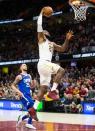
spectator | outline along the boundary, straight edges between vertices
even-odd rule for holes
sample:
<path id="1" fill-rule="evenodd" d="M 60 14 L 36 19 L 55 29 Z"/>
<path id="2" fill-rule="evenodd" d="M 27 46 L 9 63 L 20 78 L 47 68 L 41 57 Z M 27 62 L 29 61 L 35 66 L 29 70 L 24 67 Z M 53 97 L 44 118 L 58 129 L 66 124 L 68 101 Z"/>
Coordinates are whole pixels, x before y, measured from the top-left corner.
<path id="1" fill-rule="evenodd" d="M 83 100 L 87 98 L 88 96 L 88 90 L 85 85 L 82 85 L 80 89 L 80 94 L 79 92 L 81 99 L 82 100 Z"/>
<path id="2" fill-rule="evenodd" d="M 75 96 L 79 95 L 80 92 L 78 87 L 76 86 L 73 90 L 73 95 Z"/>
<path id="3" fill-rule="evenodd" d="M 69 93 L 69 97 L 65 98 L 64 105 L 64 109 L 65 113 L 70 112 L 71 112 L 71 109 L 73 100 L 73 96 L 70 94 Z"/>
<path id="4" fill-rule="evenodd" d="M 82 111 L 81 99 L 79 95 L 80 94 L 77 94 L 73 101 L 71 105 L 71 112 L 74 113 L 81 113 Z"/>

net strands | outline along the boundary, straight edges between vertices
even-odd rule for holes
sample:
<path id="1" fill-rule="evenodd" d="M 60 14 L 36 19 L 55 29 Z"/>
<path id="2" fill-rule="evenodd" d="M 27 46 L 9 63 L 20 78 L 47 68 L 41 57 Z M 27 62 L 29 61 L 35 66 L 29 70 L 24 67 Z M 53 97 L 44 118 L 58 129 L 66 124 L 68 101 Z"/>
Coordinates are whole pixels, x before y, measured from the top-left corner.
<path id="1" fill-rule="evenodd" d="M 85 21 L 86 19 L 86 14 L 88 7 L 89 6 L 80 6 L 72 5 L 73 11 L 74 9 L 75 16 L 75 20 L 80 21 Z"/>

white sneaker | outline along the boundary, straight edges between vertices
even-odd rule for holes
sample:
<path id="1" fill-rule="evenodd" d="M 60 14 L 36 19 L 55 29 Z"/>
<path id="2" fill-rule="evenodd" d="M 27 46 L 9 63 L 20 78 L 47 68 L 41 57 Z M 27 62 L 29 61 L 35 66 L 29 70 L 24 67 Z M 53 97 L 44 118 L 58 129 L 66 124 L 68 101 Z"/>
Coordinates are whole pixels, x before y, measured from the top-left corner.
<path id="1" fill-rule="evenodd" d="M 36 130 L 36 128 L 31 124 L 26 124 L 25 126 L 28 128 Z"/>
<path id="2" fill-rule="evenodd" d="M 17 128 L 19 126 L 22 121 L 22 119 L 21 115 L 19 115 L 18 120 L 16 126 Z"/>

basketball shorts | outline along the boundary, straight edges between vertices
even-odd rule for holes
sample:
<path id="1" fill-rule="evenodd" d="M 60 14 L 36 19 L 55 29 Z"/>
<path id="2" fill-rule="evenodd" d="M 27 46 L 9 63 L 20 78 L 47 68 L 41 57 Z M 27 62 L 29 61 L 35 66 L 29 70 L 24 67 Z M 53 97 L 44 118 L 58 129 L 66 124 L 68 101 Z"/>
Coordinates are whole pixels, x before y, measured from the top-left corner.
<path id="1" fill-rule="evenodd" d="M 20 99 L 23 105 L 24 109 L 28 110 L 29 108 L 33 107 L 34 103 L 34 100 L 30 97 L 32 96 L 28 94 L 24 94 L 24 97 L 26 98 L 22 98 Z"/>
<path id="2" fill-rule="evenodd" d="M 40 84 L 43 85 L 49 86 L 51 80 L 51 76 L 52 74 L 56 74 L 60 68 L 60 66 L 54 63 L 47 61 L 39 61 L 38 64 L 38 72 L 40 76 Z"/>

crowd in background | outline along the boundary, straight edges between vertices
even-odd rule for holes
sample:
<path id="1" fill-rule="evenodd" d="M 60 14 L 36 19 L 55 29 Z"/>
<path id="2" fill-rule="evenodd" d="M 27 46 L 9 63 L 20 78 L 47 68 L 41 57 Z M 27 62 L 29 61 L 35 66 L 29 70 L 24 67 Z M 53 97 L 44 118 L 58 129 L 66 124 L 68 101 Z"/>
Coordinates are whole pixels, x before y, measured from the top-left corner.
<path id="1" fill-rule="evenodd" d="M 8 31 L 4 29 L 0 33 L 1 34 L 0 39 L 0 61 L 18 60 L 25 59 L 31 59 L 36 57 L 37 59 L 38 55 L 38 52 L 37 37 L 36 27 L 37 28 L 34 24 L 34 27 L 33 27 L 29 29 L 29 27 L 26 31 L 22 28 L 19 28 L 15 30 L 10 31 L 10 30 Z M 67 52 L 65 52 L 71 54 L 73 53 L 90 52 L 95 51 L 95 26 L 93 22 L 86 25 L 86 23 L 82 24 L 76 23 L 78 24 L 70 24 L 66 23 L 64 24 L 61 22 L 58 23 L 58 21 L 54 23 L 53 21 L 50 21 L 45 23 L 43 28 L 48 30 L 50 32 L 51 36 L 49 39 L 59 44 L 63 44 L 64 40 L 65 40 L 66 32 L 73 29 L 74 35 L 73 39 L 70 42 L 69 48 Z M 4 33 L 2 36 L 2 32 Z M 52 27 L 56 26 L 55 27 L 55 28 Z"/>
<path id="2" fill-rule="evenodd" d="M 67 69 L 66 70 L 65 76 L 63 78 L 60 84 L 58 90 L 59 88 L 59 93 L 61 98 L 63 99 L 64 97 L 64 103 L 63 101 L 64 107 L 66 113 L 69 106 L 70 113 L 71 112 L 82 112 L 82 108 L 81 103 L 84 101 L 95 101 L 95 69 L 92 65 L 92 67 L 88 67 L 82 68 L 79 69 L 75 67 Z"/>
<path id="3" fill-rule="evenodd" d="M 58 87 L 58 91 L 59 93 L 60 99 L 64 101 L 62 104 L 65 105 L 65 112 L 67 112 L 68 105 L 70 109 L 71 110 L 75 111 L 77 108 L 79 112 L 82 110 L 80 104 L 83 101 L 94 101 L 95 99 L 95 70 L 94 66 L 88 66 L 84 68 L 80 67 L 73 66 L 73 67 L 70 66 L 65 68 L 65 74 L 61 80 L 61 81 Z M 17 31 L 10 31 L 9 33 L 5 30 L 3 30 L 7 35 L 0 36 L 0 62 L 5 61 L 18 60 L 27 59 L 38 58 L 38 54 L 37 37 L 36 26 L 34 26 L 35 29 L 30 29 L 26 31 L 26 32 L 19 28 Z M 50 32 L 51 36 L 49 39 L 59 44 L 61 44 L 64 42 L 67 30 L 71 29 L 74 33 L 74 37 L 73 38 L 70 42 L 68 51 L 64 53 L 72 54 L 90 52 L 94 52 L 95 50 L 95 25 L 93 22 L 86 25 L 86 23 L 82 24 L 76 23 L 77 24 L 66 25 L 61 23 L 62 21 L 60 20 L 55 23 L 55 26 L 52 20 L 47 27 L 47 23 L 45 23 L 45 25 L 46 30 L 49 25 L 48 31 Z M 19 98 L 18 94 L 13 91 L 11 87 L 11 85 L 16 75 L 15 71 L 13 69 L 13 72 L 9 73 L 1 73 L 1 70 L 0 73 L 0 99 L 10 99 L 15 100 L 13 99 L 19 100 Z M 32 88 L 31 91 L 31 95 L 35 98 L 37 93 L 39 89 L 39 77 L 37 73 L 36 72 L 35 78 L 37 82 L 37 86 Z"/>
<path id="4" fill-rule="evenodd" d="M 82 108 L 81 103 L 84 101 L 95 101 L 95 67 L 93 66 L 88 66 L 83 68 L 81 67 L 79 68 L 75 66 L 67 66 L 69 67 L 65 67 L 65 74 L 62 78 L 60 83 L 57 89 L 58 91 L 59 97 L 60 95 L 59 100 L 61 101 L 59 105 L 58 103 L 58 107 L 61 106 L 61 108 L 64 107 L 64 111 L 67 112 L 82 112 Z M 19 97 L 17 93 L 12 90 L 11 85 L 14 80 L 17 73 L 13 72 L 9 74 L 5 74 L 1 73 L 0 76 L 0 99 L 4 99 L 19 100 Z M 35 81 L 36 79 L 36 83 L 35 87 L 32 87 L 31 90 L 31 95 L 34 99 L 38 96 L 37 95 L 39 88 L 39 75 L 37 74 L 35 74 L 35 77 L 32 77 Z M 49 97 L 48 99 L 48 95 L 46 94 L 43 99 L 46 101 L 52 101 Z M 50 86 L 49 88 L 51 88 L 52 84 L 52 80 Z M 33 76 L 33 73 L 31 72 L 29 73 Z M 33 68 L 32 69 L 33 71 Z"/>
<path id="5" fill-rule="evenodd" d="M 95 86 L 95 68 L 93 66 L 91 67 L 82 68 L 78 69 L 77 67 L 73 67 L 65 68 L 65 74 L 62 79 L 58 87 L 58 91 L 59 91 L 60 98 L 64 98 L 63 97 L 67 98 L 71 97 L 70 98 L 74 96 L 80 96 L 81 98 L 81 100 L 88 99 L 90 99 L 90 96 L 92 101 L 93 100 L 95 99 L 95 95 L 93 95 L 94 94 Z M 12 74 L 1 75 L 0 78 L 0 97 L 12 99 L 18 99 L 18 94 L 14 95 L 14 93 L 11 88 L 11 84 L 13 81 L 15 77 L 15 73 L 10 73 Z M 39 89 L 39 77 L 37 74 L 36 77 L 33 79 L 36 79 L 37 83 L 37 87 L 35 87 L 35 89 Z M 94 92 L 92 94 L 92 95 L 89 93 L 91 93 L 90 91 Z"/>
<path id="6" fill-rule="evenodd" d="M 28 36 L 29 37 L 24 36 L 18 37 L 20 36 L 11 36 L 7 38 L 2 38 L 4 39 L 0 41 L 0 61 L 5 61 L 18 60 L 27 59 L 31 59 L 35 57 L 36 57 L 36 55 L 38 56 L 36 47 L 35 46 L 35 41 L 31 38 L 33 38 L 32 33 L 30 37 Z"/>

